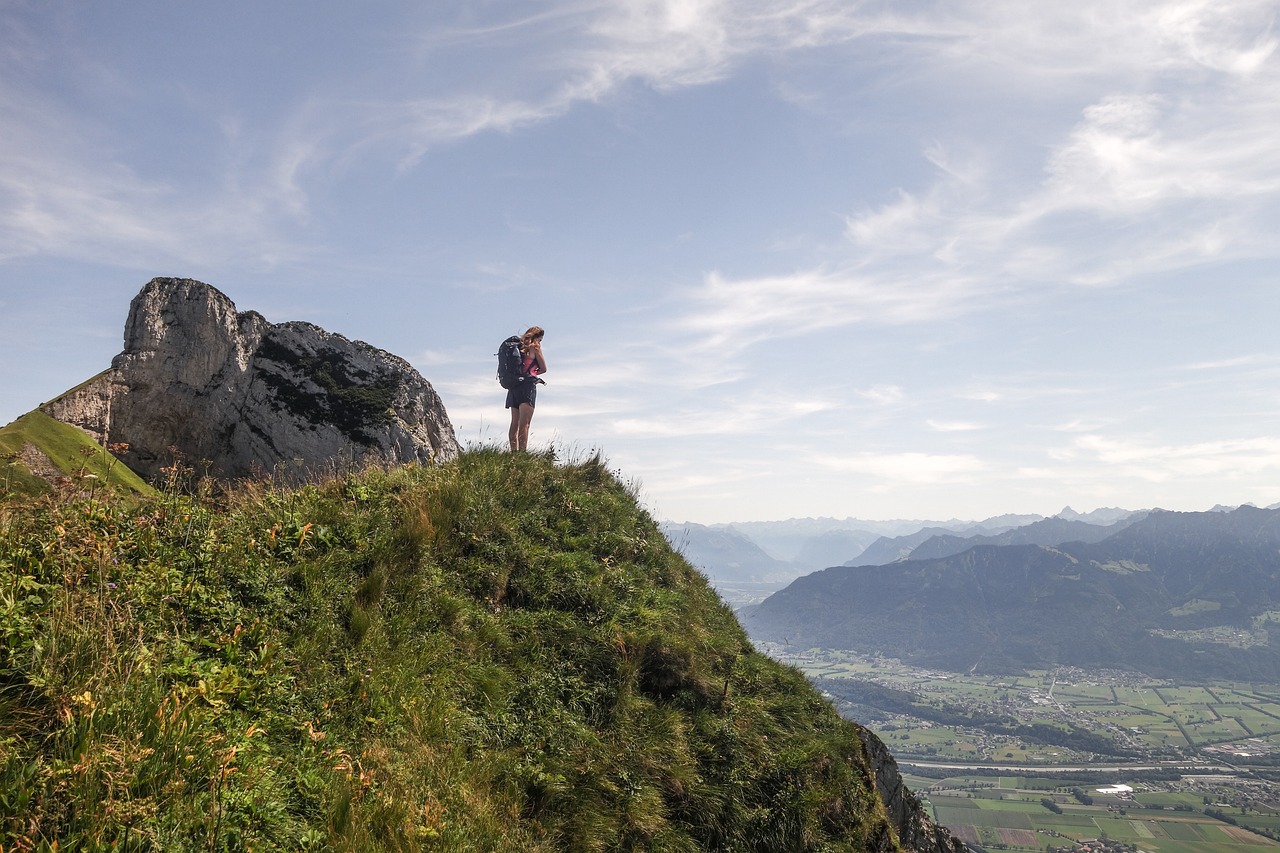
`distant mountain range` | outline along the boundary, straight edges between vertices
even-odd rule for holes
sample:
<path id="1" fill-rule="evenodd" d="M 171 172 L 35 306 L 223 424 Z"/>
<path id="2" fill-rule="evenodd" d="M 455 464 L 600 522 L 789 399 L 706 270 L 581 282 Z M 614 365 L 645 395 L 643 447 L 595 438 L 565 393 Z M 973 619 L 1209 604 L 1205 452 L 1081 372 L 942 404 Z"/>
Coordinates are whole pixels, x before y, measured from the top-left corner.
<path id="1" fill-rule="evenodd" d="M 904 559 L 919 559 L 961 552 L 976 544 L 1033 544 L 1050 545 L 1073 540 L 1096 541 L 1118 530 L 1110 526 L 1132 517 L 1145 515 L 1145 511 L 1135 511 L 1105 508 L 1082 514 L 1067 507 L 1052 519 L 1037 515 L 1005 515 L 952 528 L 932 526 L 901 536 L 880 538 L 867 547 L 860 555 L 843 563 L 850 566 L 881 565 Z"/>
<path id="2" fill-rule="evenodd" d="M 690 523 L 679 524 L 663 523 L 660 527 L 674 549 L 681 553 L 689 562 L 713 580 L 730 581 L 765 582 L 789 580 L 804 572 L 789 562 L 776 558 L 765 551 L 748 536 L 728 526 L 711 527 Z"/>
<path id="3" fill-rule="evenodd" d="M 884 566 L 835 566 L 799 579 L 742 615 L 752 638 L 881 654 L 952 671 L 1011 672 L 1065 665 L 1133 669 L 1159 676 L 1280 680 L 1280 509 L 1245 506 L 1232 511 L 1189 513 L 1157 511 L 1127 517 L 1107 527 L 1084 525 L 1073 519 L 1049 519 L 992 536 L 971 537 L 967 542 L 942 534 L 920 543 L 907 558 Z M 939 556 L 916 558 L 925 548 Z"/>
<path id="4" fill-rule="evenodd" d="M 715 582 L 786 582 L 819 569 L 841 565 L 879 565 L 915 556 L 915 550 L 936 537 L 953 544 L 931 543 L 928 548 L 962 548 L 961 543 L 975 537 L 992 537 L 1030 529 L 1042 522 L 1056 522 L 1028 533 L 1036 544 L 1055 544 L 1075 536 L 1091 541 L 1101 537 L 1085 532 L 1088 527 L 1097 529 L 1133 515 L 1134 511 L 1106 508 L 1080 514 L 1067 507 L 1052 520 L 1038 514 L 1002 515 L 981 521 L 867 520 L 852 518 L 804 518 L 775 521 L 705 525 L 688 522 L 662 522 L 661 528 L 674 547 Z M 1055 523 L 1069 521 L 1080 524 L 1075 529 Z M 1059 531 L 1076 531 L 1056 539 Z"/>
<path id="5" fill-rule="evenodd" d="M 909 552 L 907 558 L 913 560 L 939 558 L 961 553 L 979 545 L 1033 545 L 1050 546 L 1068 542 L 1100 542 L 1149 514 L 1145 511 L 1131 514 L 1124 519 L 1106 526 L 1058 517 L 1044 519 L 994 535 L 975 535 L 967 537 L 958 535 L 942 534 L 931 536 Z"/>

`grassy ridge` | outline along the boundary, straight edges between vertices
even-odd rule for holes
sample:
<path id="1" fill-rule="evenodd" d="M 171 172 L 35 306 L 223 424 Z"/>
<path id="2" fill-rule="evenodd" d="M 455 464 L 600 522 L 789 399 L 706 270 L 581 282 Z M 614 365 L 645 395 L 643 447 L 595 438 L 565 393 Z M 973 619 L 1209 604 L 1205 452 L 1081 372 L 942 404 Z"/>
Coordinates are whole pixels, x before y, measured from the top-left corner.
<path id="1" fill-rule="evenodd" d="M 154 490 L 132 471 L 82 431 L 35 410 L 0 428 L 0 498 L 9 493 L 36 495 L 48 492 L 51 487 L 47 481 L 32 474 L 20 460 L 20 452 L 29 444 L 42 452 L 63 475 L 86 486 L 103 485 L 125 493 L 154 495 Z"/>
<path id="2" fill-rule="evenodd" d="M 755 653 L 728 608 L 663 538 L 653 521 L 598 459 L 559 465 L 548 458 L 483 450 L 440 468 L 378 469 L 293 491 L 252 485 L 216 500 L 166 494 L 137 503 L 57 496 L 0 507 L 0 846 L 5 850 L 493 850 L 885 850 L 895 846 L 853 727 L 841 721 L 796 672 Z"/>

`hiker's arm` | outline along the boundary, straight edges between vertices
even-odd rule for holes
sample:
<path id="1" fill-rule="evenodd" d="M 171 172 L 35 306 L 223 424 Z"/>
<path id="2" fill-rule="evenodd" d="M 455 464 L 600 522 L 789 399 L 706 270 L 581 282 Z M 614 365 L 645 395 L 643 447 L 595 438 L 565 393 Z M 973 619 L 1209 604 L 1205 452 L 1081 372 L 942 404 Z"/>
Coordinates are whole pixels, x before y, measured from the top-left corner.
<path id="1" fill-rule="evenodd" d="M 538 373 L 542 374 L 547 372 L 547 363 L 541 349 L 540 343 L 535 343 L 533 347 L 533 355 L 538 368 Z"/>

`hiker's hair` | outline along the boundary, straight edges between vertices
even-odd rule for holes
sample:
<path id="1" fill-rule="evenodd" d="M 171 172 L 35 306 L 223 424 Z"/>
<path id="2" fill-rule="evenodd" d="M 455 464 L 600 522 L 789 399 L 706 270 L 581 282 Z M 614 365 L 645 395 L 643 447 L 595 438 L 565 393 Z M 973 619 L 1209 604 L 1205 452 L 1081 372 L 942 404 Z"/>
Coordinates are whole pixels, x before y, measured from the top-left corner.
<path id="1" fill-rule="evenodd" d="M 522 352 L 527 353 L 530 346 L 533 342 L 541 339 L 545 333 L 541 327 L 537 326 L 531 326 L 521 337 L 521 348 Z"/>

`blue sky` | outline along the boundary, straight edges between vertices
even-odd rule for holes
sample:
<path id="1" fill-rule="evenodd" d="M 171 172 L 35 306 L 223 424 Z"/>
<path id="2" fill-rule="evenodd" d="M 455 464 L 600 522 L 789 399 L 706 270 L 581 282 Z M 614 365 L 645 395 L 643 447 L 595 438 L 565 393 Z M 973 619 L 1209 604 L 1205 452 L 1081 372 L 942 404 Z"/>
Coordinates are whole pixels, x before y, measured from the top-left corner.
<path id="1" fill-rule="evenodd" d="M 197 277 L 274 322 L 303 319 L 407 357 L 439 390 L 463 443 L 503 442 L 507 420 L 492 369 L 498 341 L 535 323 L 545 327 L 549 371 L 531 436 L 571 457 L 599 448 L 661 518 L 702 523 L 812 516 L 957 518 L 1115 506 L 1179 509 L 1280 501 L 1280 2 L 1248 0 L 852 2 L 848 0 L 360 3 L 0 0 L 0 361 L 0 422 L 6 422 L 105 368 L 119 350 L 128 301 L 153 275 Z"/>

